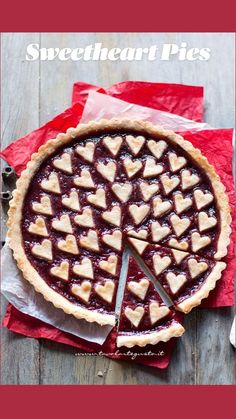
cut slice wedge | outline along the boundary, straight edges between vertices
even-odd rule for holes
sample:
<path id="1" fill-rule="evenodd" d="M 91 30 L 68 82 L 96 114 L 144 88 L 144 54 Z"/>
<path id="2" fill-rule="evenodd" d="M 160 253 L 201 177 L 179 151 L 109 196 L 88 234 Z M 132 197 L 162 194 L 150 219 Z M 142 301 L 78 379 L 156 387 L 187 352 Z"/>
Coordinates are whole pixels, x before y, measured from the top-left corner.
<path id="1" fill-rule="evenodd" d="M 134 346 L 138 346 L 143 347 L 149 344 L 154 345 L 160 342 L 165 342 L 169 340 L 173 337 L 181 336 L 184 332 L 184 328 L 177 320 L 176 313 L 165 305 L 152 283 L 143 273 L 134 258 L 130 257 L 123 299 L 121 309 L 117 340 L 117 347 L 126 347 L 130 348 Z"/>

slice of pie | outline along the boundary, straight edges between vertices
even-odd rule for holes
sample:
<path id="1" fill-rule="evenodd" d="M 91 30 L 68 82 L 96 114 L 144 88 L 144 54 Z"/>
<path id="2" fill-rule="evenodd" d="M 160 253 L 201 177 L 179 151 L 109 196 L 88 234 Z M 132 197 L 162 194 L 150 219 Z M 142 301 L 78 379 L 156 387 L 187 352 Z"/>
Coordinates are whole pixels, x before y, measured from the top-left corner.
<path id="1" fill-rule="evenodd" d="M 126 237 L 131 237 L 148 241 L 161 246 L 187 252 L 198 261 L 209 258 L 208 270 L 195 280 L 199 284 L 207 277 L 212 278 L 211 289 L 220 275 L 222 264 L 213 261 L 220 260 L 227 254 L 230 232 L 230 215 L 228 199 L 224 191 L 224 187 L 214 169 L 200 152 L 180 136 L 145 122 L 120 119 L 111 119 L 79 125 L 47 142 L 34 154 L 17 182 L 9 212 L 9 243 L 23 276 L 49 301 L 69 314 L 102 324 L 115 324 L 114 306 L 119 279 L 120 263 Z M 175 301 L 180 307 L 182 291 L 176 291 Z"/>
<path id="2" fill-rule="evenodd" d="M 173 337 L 181 336 L 184 332 L 184 328 L 176 319 L 176 313 L 165 305 L 152 283 L 142 272 L 134 259 L 130 257 L 127 277 L 122 304 L 118 330 L 117 343 L 117 347 L 124 346 L 130 348 L 137 345 L 143 347 L 149 344 L 154 345 L 161 341 L 165 342 L 169 340 Z"/>
<path id="3" fill-rule="evenodd" d="M 207 259 L 199 255 L 189 253 L 184 251 L 152 244 L 136 238 L 129 237 L 129 243 L 142 258 L 145 263 L 150 269 L 169 296 L 177 309 L 186 313 L 190 312 L 192 308 L 200 304 L 203 299 L 208 297 L 210 291 L 215 288 L 216 282 L 220 279 L 222 271 L 226 268 L 226 263 L 212 259 Z"/>

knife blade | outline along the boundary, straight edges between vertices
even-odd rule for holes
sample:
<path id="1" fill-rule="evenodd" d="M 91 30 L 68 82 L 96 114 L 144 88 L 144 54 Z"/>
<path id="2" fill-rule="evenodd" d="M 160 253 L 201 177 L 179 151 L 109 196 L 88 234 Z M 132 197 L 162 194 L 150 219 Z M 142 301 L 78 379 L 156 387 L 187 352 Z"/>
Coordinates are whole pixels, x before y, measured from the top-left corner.
<path id="1" fill-rule="evenodd" d="M 161 285 L 157 280 L 155 276 L 147 265 L 137 252 L 133 249 L 129 243 L 127 245 L 128 253 L 134 257 L 134 258 L 137 262 L 139 266 L 147 278 L 150 279 L 154 286 L 156 290 L 160 295 L 165 304 L 169 307 L 173 306 L 173 302 Z"/>

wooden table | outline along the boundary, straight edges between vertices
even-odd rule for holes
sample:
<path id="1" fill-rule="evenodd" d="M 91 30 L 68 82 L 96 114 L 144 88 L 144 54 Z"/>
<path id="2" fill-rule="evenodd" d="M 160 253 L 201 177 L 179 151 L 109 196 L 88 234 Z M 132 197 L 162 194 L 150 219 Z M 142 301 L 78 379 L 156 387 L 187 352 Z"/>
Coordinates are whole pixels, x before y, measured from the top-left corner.
<path id="1" fill-rule="evenodd" d="M 234 127 L 234 34 L 160 34 L 154 33 L 118 34 L 41 33 L 23 34 L 2 34 L 2 148 L 14 140 L 37 128 L 70 105 L 72 84 L 79 80 L 104 86 L 128 79 L 161 82 L 172 82 L 205 86 L 205 120 L 215 127 Z M 234 358 L 234 351 L 229 342 L 229 333 L 233 318 L 233 308 L 222 309 L 195 309 L 185 320 L 186 333 L 178 342 L 175 348 L 172 361 L 168 369 L 163 371 L 127 362 L 114 361 L 101 357 L 75 356 L 77 350 L 51 341 L 26 338 L 2 329 L 2 384 L 231 384 L 235 383 Z M 25 60 L 26 47 L 30 43 L 39 43 L 41 47 L 75 47 L 84 46 L 98 42 L 109 48 L 117 46 L 123 48 L 127 46 L 140 47 L 173 42 L 178 44 L 185 40 L 189 45 L 197 47 L 208 47 L 212 49 L 211 60 L 204 62 L 180 62 L 176 60 L 151 62 L 146 60 L 141 64 L 136 62 L 104 62 L 40 61 L 30 62 Z M 2 301 L 2 316 L 5 312 L 6 301 Z M 98 376 L 98 371 L 104 372 L 102 377 Z"/>

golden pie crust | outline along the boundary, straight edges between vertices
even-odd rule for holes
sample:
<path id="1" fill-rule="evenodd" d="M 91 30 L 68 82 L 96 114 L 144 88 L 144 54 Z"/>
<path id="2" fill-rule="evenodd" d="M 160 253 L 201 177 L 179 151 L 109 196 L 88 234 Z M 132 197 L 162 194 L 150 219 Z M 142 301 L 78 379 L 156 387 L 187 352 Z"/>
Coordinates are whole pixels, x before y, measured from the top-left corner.
<path id="1" fill-rule="evenodd" d="M 8 233 L 9 245 L 19 268 L 22 272 L 25 279 L 29 281 L 34 287 L 39 292 L 56 307 L 62 309 L 65 313 L 70 314 L 79 319 L 83 318 L 90 322 L 96 322 L 101 325 L 115 325 L 116 319 L 114 314 L 103 313 L 85 308 L 74 304 L 49 287 L 29 261 L 26 255 L 22 242 L 21 222 L 24 199 L 31 181 L 42 163 L 60 147 L 68 145 L 75 139 L 96 134 L 124 131 L 136 133 L 140 136 L 138 143 L 130 137 L 128 143 L 131 148 L 133 143 L 133 158 L 125 162 L 128 177 L 124 191 L 118 186 L 117 192 L 121 202 L 125 202 L 132 191 L 132 177 L 134 172 L 139 171 L 140 167 L 137 163 L 137 150 L 143 146 L 142 135 L 152 138 L 158 137 L 158 145 L 153 139 L 146 142 L 155 157 L 159 159 L 165 151 L 168 142 L 178 145 L 205 173 L 210 181 L 217 204 L 220 226 L 219 237 L 214 258 L 219 260 L 226 256 L 231 232 L 230 224 L 231 220 L 228 198 L 225 193 L 225 189 L 213 167 L 198 149 L 179 135 L 143 121 L 115 118 L 110 120 L 93 121 L 87 124 L 80 124 L 75 128 L 68 129 L 66 133 L 61 133 L 54 139 L 49 140 L 39 148 L 37 152 L 32 154 L 31 159 L 17 181 L 16 187 L 10 204 L 8 224 Z M 158 333 L 152 333 L 138 334 L 129 338 L 124 345 L 130 347 L 134 345 L 144 346 L 149 343 L 154 344 L 160 341 L 167 341 L 173 336 L 180 336 L 183 332 L 182 325 L 175 325 Z M 207 281 L 195 295 L 182 304 L 182 311 L 188 312 L 205 298 L 214 287 L 221 274 L 221 269 L 216 269 L 211 272 Z M 185 163 L 183 159 L 177 160 L 173 155 L 171 161 L 173 170 L 170 179 L 162 178 L 162 182 L 166 183 L 167 192 L 174 186 L 176 173 L 180 167 L 184 167 Z M 119 143 L 116 148 L 114 139 L 102 139 L 111 155 L 116 156 L 122 144 L 121 138 L 117 136 Z M 134 217 L 137 225 L 142 216 L 148 216 L 148 204 L 144 203 L 140 213 L 139 209 L 132 207 Z M 44 182 L 43 187 L 50 188 L 59 195 L 60 193 L 56 176 L 54 175 Z M 106 209 L 106 203 L 101 197 L 97 200 L 97 190 L 91 189 L 91 195 L 94 205 L 101 205 L 103 213 Z M 91 188 L 95 187 L 87 172 L 82 170 L 81 177 L 77 180 L 77 184 L 83 187 L 83 182 L 89 182 Z M 155 166 L 150 161 L 145 178 L 153 171 L 161 172 L 161 161 Z M 188 188 L 188 183 L 197 181 L 194 176 L 189 179 L 186 169 L 182 178 L 183 188 Z M 35 205 L 36 212 L 40 205 L 45 207 L 45 214 L 51 212 L 50 204 L 45 200 Z M 66 164 L 64 171 L 71 172 L 70 156 L 64 154 L 62 158 Z M 89 150 L 88 162 L 93 158 L 94 150 L 92 143 L 86 143 Z M 110 180 L 114 179 L 115 167 L 111 167 L 107 174 Z M 77 146 L 77 153 L 85 157 L 85 147 Z M 183 213 L 179 217 L 174 219 L 177 230 Z M 117 341 L 118 346 L 123 346 L 123 338 L 121 335 Z M 79 205 L 73 202 L 70 196 L 71 202 L 65 201 L 67 205 Z M 60 160 L 55 163 L 61 167 L 64 162 Z M 61 272 L 62 276 L 66 279 L 66 274 Z M 168 194 L 164 200 L 168 203 Z M 98 292 L 103 292 L 101 285 Z M 148 179 L 142 179 L 144 183 Z M 209 201 L 210 197 L 204 197 Z"/>

